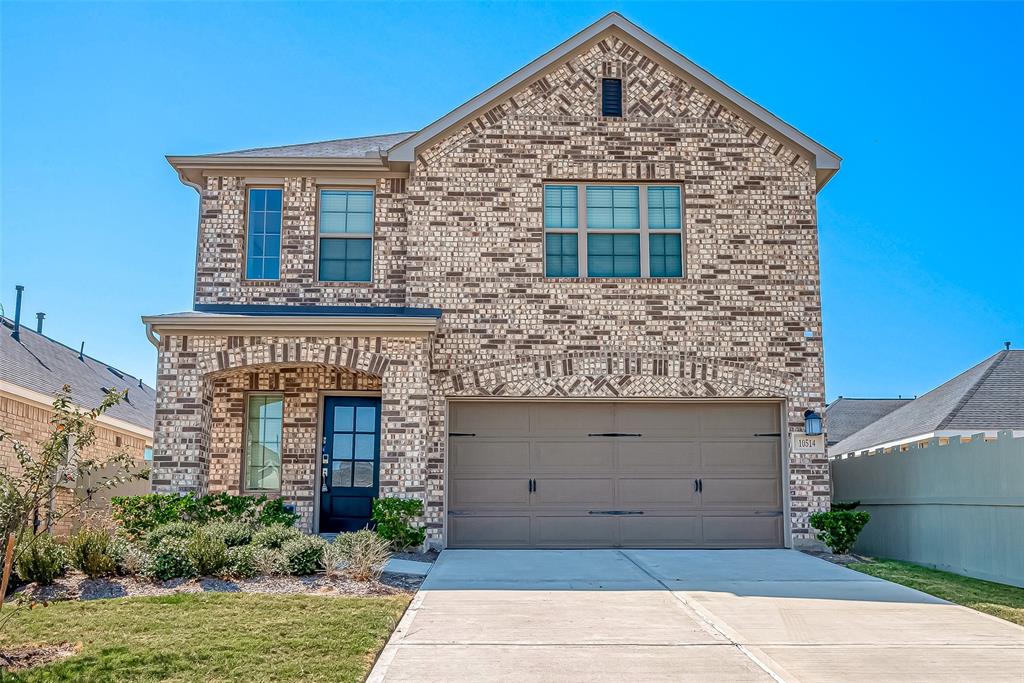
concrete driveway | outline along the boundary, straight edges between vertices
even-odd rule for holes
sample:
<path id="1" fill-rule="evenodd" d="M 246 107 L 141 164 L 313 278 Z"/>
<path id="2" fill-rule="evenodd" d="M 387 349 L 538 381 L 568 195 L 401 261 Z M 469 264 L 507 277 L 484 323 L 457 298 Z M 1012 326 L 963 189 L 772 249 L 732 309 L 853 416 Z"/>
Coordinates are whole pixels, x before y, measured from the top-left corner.
<path id="1" fill-rule="evenodd" d="M 792 550 L 672 551 L 448 551 L 443 552 L 372 671 L 369 681 L 881 681 L 1024 681 L 1024 628 L 891 583 L 854 572 Z"/>

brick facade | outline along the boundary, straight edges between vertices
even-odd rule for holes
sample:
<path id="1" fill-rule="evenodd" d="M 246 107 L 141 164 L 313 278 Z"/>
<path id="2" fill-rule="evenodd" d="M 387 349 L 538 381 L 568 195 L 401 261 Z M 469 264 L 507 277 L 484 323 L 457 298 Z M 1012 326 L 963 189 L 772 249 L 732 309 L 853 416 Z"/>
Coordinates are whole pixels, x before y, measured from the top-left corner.
<path id="1" fill-rule="evenodd" d="M 294 428 L 284 457 L 292 466 L 284 494 L 298 503 L 308 527 L 313 505 L 309 460 L 317 446 L 312 397 L 326 385 L 378 387 L 385 399 L 382 492 L 425 497 L 431 541 L 439 543 L 443 531 L 446 399 L 453 397 L 516 396 L 630 398 L 778 398 L 784 400 L 791 429 L 802 428 L 804 409 L 821 409 L 824 403 L 815 172 L 805 153 L 750 122 L 644 48 L 610 33 L 421 150 L 407 178 L 377 177 L 373 284 L 358 286 L 315 282 L 318 175 L 314 172 L 284 176 L 281 280 L 273 283 L 243 282 L 245 176 L 210 175 L 203 186 L 195 303 L 355 304 L 436 307 L 444 311 L 437 333 L 421 338 L 270 338 L 163 336 L 159 357 L 156 485 L 162 490 L 234 489 L 240 460 L 242 391 L 275 383 L 284 387 L 304 422 Z M 544 278 L 543 183 L 548 182 L 672 180 L 683 187 L 683 279 Z M 791 523 L 795 543 L 809 538 L 807 515 L 828 505 L 829 485 L 826 457 L 789 454 Z M 603 74 L 623 77 L 627 116 L 614 119 L 597 116 L 598 83 Z"/>

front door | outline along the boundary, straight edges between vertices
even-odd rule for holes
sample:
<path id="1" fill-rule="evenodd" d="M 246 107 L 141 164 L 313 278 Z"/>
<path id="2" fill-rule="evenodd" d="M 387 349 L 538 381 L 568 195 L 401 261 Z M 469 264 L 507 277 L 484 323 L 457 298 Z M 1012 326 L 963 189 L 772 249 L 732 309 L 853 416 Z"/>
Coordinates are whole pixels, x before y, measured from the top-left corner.
<path id="1" fill-rule="evenodd" d="M 379 493 L 380 398 L 339 396 L 325 398 L 321 463 L 320 513 L 319 532 L 344 532 L 362 529 L 370 523 L 372 501 Z"/>

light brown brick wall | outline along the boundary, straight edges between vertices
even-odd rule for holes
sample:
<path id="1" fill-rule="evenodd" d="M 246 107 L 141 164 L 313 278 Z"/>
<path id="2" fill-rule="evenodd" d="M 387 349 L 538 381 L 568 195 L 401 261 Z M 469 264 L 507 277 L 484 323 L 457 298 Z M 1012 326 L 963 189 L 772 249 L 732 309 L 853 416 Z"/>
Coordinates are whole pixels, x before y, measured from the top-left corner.
<path id="1" fill-rule="evenodd" d="M 427 409 L 392 427 L 414 449 L 390 455 L 391 490 L 426 496 L 431 537 L 439 538 L 443 522 L 445 399 L 462 396 L 687 397 L 775 397 L 785 400 L 791 428 L 800 429 L 805 408 L 822 409 L 824 400 L 815 177 L 805 152 L 780 141 L 641 49 L 613 37 L 598 42 L 421 151 L 407 182 L 387 177 L 377 182 L 374 282 L 363 287 L 314 282 L 317 185 L 313 174 L 285 179 L 281 282 L 243 283 L 244 178 L 210 178 L 203 193 L 196 303 L 277 303 L 402 305 L 441 308 L 445 313 L 427 351 L 430 365 L 393 340 L 338 342 L 343 348 L 398 344 L 389 357 L 407 359 L 407 372 L 391 372 L 391 381 L 409 382 L 426 396 Z M 543 186 L 546 181 L 677 181 L 683 186 L 685 275 L 682 279 L 546 279 L 543 272 Z M 210 476 L 211 398 L 190 343 L 200 346 L 199 355 L 266 346 L 266 340 L 173 338 L 161 350 L 158 453 L 164 458 L 159 484 L 170 489 L 202 489 Z M 825 458 L 789 454 L 792 524 L 796 539 L 808 538 L 808 513 L 828 505 L 829 485 Z M 597 115 L 597 83 L 602 74 L 624 77 L 627 117 L 611 120 Z M 400 396 L 384 374 L 381 391 Z M 423 387 L 422 369 L 429 368 L 429 384 Z"/>
<path id="2" fill-rule="evenodd" d="M 0 396 L 0 423 L 13 437 L 0 442 L 0 467 L 6 472 L 17 474 L 22 471 L 13 448 L 13 440 L 25 444 L 34 455 L 39 453 L 38 443 L 49 437 L 51 431 L 50 420 L 53 412 L 33 403 L 6 396 Z M 121 452 L 131 455 L 140 465 L 144 462 L 145 440 L 137 436 L 117 431 L 98 423 L 95 427 L 95 440 L 86 456 L 104 461 Z M 57 506 L 59 514 L 71 507 L 79 499 L 74 492 L 74 485 L 60 488 Z M 70 531 L 78 514 L 65 516 L 55 527 L 55 532 L 63 536 Z M 46 509 L 40 509 L 40 519 L 45 520 Z"/>

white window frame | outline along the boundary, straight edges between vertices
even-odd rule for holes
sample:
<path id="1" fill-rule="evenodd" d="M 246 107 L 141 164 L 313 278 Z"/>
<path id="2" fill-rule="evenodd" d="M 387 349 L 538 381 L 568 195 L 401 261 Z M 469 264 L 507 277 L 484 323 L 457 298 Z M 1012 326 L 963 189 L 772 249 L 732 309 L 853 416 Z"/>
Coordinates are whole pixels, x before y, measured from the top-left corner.
<path id="1" fill-rule="evenodd" d="M 317 283 L 327 285 L 369 286 L 375 282 L 375 243 L 376 221 L 376 188 L 372 186 L 348 185 L 323 185 L 317 187 L 316 214 L 315 274 Z M 321 233 L 321 213 L 322 195 L 323 191 L 354 191 L 371 193 L 371 231 L 367 233 Z M 320 255 L 322 239 L 370 239 L 370 280 L 322 280 L 320 274 Z"/>
<path id="2" fill-rule="evenodd" d="M 544 226 L 543 199 L 544 193 L 549 186 L 577 187 L 577 229 L 555 228 L 544 228 L 543 268 L 544 278 L 554 280 L 580 279 L 603 280 L 618 280 L 659 279 L 678 280 L 686 277 L 686 259 L 685 204 L 683 183 L 677 182 L 587 181 L 589 182 L 548 180 L 543 183 L 541 221 Z M 625 276 L 589 276 L 587 262 L 588 250 L 587 239 L 588 233 L 599 234 L 636 234 L 636 230 L 612 229 L 587 230 L 587 213 L 586 188 L 595 186 L 638 187 L 640 214 L 640 273 L 639 277 Z M 680 227 L 677 231 L 673 229 L 663 229 L 649 230 L 647 187 L 677 187 L 680 194 Z M 547 260 L 546 237 L 548 233 L 577 234 L 578 274 L 577 278 L 547 275 Z M 656 276 L 652 278 L 650 274 L 650 234 L 680 234 L 680 276 Z"/>

